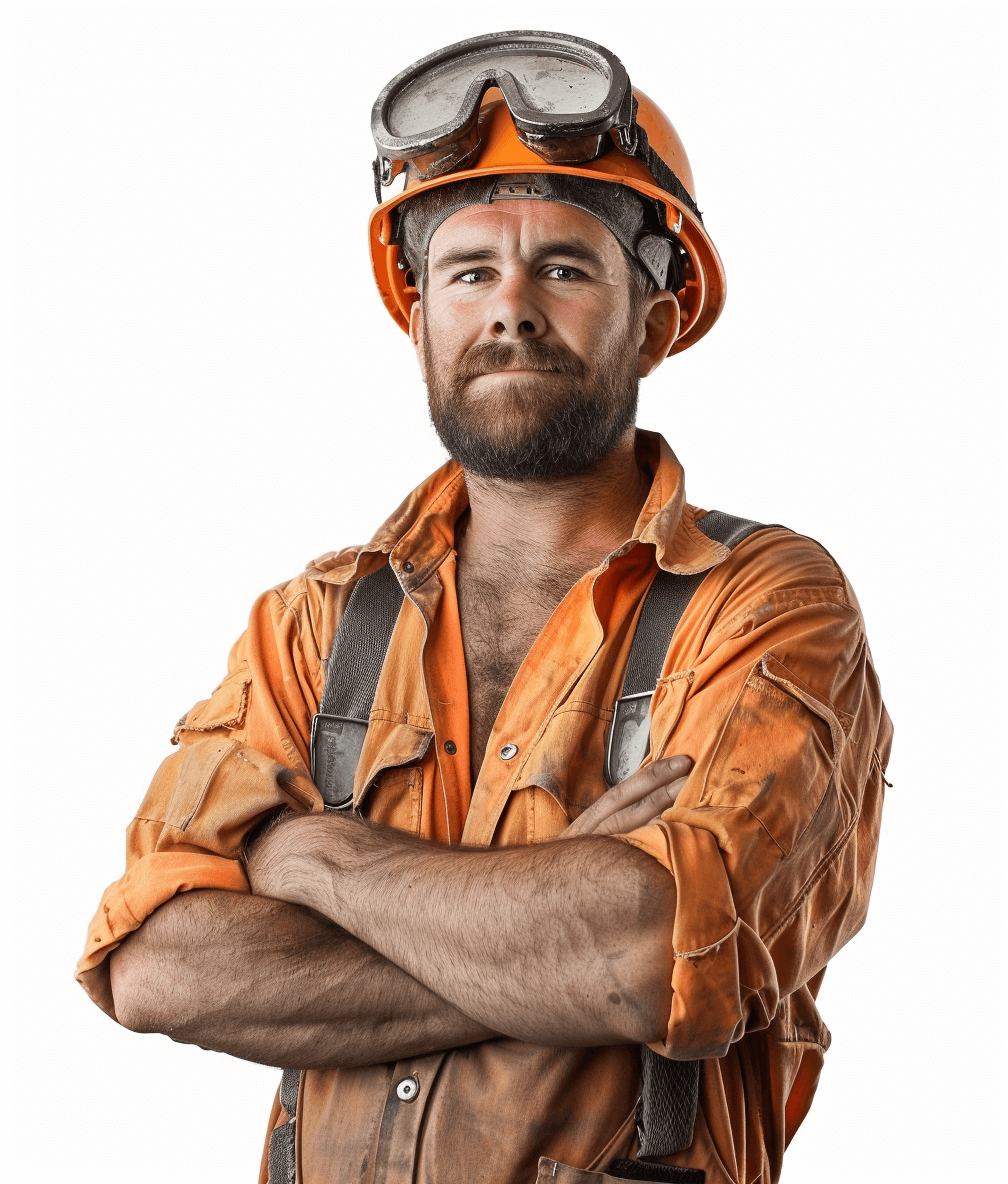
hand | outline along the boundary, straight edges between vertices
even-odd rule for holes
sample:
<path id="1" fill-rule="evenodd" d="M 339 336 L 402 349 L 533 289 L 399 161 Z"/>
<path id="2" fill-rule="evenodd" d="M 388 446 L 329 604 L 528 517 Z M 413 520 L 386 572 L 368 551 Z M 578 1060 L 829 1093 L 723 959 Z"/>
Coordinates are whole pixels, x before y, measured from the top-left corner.
<path id="1" fill-rule="evenodd" d="M 678 755 L 648 764 L 607 792 L 572 823 L 557 837 L 562 838 L 589 835 L 625 834 L 656 819 L 675 802 L 688 777 L 694 762 L 687 755 Z"/>

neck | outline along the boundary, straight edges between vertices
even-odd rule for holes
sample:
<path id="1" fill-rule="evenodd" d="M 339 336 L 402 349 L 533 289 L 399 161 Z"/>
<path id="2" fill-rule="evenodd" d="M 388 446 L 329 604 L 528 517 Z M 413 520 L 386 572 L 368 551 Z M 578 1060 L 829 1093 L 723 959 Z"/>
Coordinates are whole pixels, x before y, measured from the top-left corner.
<path id="1" fill-rule="evenodd" d="M 603 459 L 585 473 L 546 481 L 512 482 L 465 474 L 471 510 L 456 538 L 461 561 L 491 578 L 497 572 L 525 571 L 533 580 L 538 573 L 555 573 L 560 569 L 572 576 L 571 584 L 630 537 L 650 487 L 650 480 L 638 465 L 634 450 L 635 429 L 631 427 Z"/>

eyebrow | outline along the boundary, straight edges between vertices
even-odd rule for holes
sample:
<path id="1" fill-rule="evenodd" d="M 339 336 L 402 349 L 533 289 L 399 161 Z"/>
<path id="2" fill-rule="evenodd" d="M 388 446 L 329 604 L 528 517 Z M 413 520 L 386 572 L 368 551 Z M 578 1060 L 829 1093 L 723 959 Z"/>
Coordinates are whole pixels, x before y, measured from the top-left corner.
<path id="1" fill-rule="evenodd" d="M 469 248 L 461 246 L 446 251 L 438 259 L 430 270 L 440 272 L 460 266 L 493 261 L 499 257 L 498 250 L 488 247 L 475 247 Z M 569 240 L 557 240 L 543 244 L 537 249 L 533 257 L 533 262 L 552 256 L 597 264 L 601 262 L 600 255 L 589 247 Z"/>

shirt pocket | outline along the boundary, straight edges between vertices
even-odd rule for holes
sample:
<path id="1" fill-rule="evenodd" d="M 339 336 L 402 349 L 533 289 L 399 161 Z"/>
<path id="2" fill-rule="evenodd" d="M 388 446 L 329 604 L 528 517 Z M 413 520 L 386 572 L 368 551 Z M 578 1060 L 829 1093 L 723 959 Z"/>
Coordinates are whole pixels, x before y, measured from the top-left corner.
<path id="1" fill-rule="evenodd" d="M 208 700 L 198 702 L 177 722 L 172 739 L 172 744 L 178 744 L 183 732 L 200 733 L 222 728 L 234 729 L 243 726 L 247 712 L 252 676 L 248 663 L 244 660 L 219 685 Z"/>
<path id="2" fill-rule="evenodd" d="M 845 738 L 836 715 L 828 705 L 786 677 L 787 668 L 767 654 L 749 673 L 724 727 L 708 769 L 699 803 L 703 806 L 746 808 L 760 823 L 785 855 L 789 853 L 821 804 Z"/>
<path id="3" fill-rule="evenodd" d="M 180 843 L 188 848 L 236 858 L 241 854 L 247 833 L 273 811 L 283 808 L 321 810 L 321 800 L 308 778 L 225 735 L 186 737 L 178 751 L 166 758 L 159 769 L 135 820 L 160 825 L 156 849 L 163 852 Z"/>
<path id="4" fill-rule="evenodd" d="M 554 798 L 569 822 L 577 818 L 609 789 L 604 775 L 606 742 L 613 715 L 612 709 L 598 706 L 586 701 L 570 701 L 554 711 L 521 772 L 519 789 L 536 786 Z"/>
<path id="5" fill-rule="evenodd" d="M 420 835 L 423 791 L 423 769 L 421 765 L 413 765 L 408 767 L 384 769 L 371 785 L 364 814 L 370 821 L 410 833 Z"/>
<path id="6" fill-rule="evenodd" d="M 244 660 L 223 680 L 209 699 L 199 702 L 177 723 L 173 740 L 179 748 L 163 761 L 136 816 L 139 821 L 160 825 L 157 851 L 165 851 L 175 844 L 236 859 L 241 854 L 247 833 L 275 809 L 320 810 L 322 802 L 307 774 L 245 745 L 253 675 Z"/>

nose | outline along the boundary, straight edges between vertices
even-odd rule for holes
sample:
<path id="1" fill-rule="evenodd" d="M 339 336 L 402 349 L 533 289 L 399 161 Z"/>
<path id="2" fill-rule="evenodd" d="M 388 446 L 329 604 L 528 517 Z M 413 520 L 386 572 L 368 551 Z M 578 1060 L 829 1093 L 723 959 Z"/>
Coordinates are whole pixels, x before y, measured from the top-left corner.
<path id="1" fill-rule="evenodd" d="M 526 340 L 541 337 L 546 331 L 546 319 L 536 302 L 534 286 L 522 269 L 516 269 L 505 274 L 496 287 L 491 305 L 488 310 L 489 332 L 494 339 Z"/>

